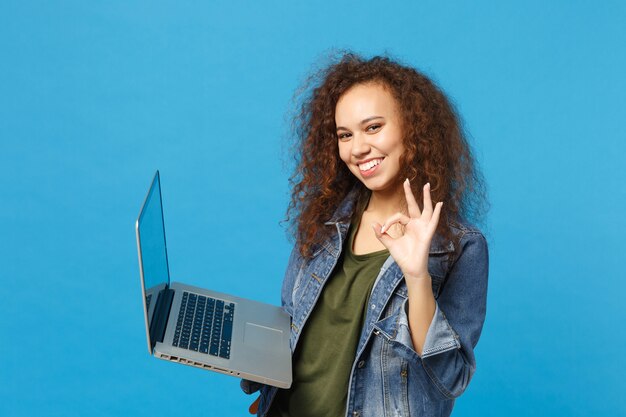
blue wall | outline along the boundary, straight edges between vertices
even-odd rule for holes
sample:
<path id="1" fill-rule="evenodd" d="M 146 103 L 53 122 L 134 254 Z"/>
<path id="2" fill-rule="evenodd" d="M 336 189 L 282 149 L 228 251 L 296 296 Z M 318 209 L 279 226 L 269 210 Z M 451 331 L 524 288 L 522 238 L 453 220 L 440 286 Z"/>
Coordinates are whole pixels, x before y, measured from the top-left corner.
<path id="1" fill-rule="evenodd" d="M 626 198 L 625 143 L 626 6 L 617 1 L 436 2 L 243 2 L 85 1 L 41 2 L 5 0 L 0 4 L 0 336 L 0 415 L 104 416 L 169 414 L 243 415 L 252 398 L 240 393 L 237 379 L 151 359 L 146 350 L 133 224 L 155 168 L 161 169 L 171 271 L 175 279 L 277 304 L 282 276 L 290 246 L 280 225 L 288 199 L 289 155 L 285 152 L 292 95 L 318 58 L 331 48 L 347 48 L 367 54 L 387 52 L 428 72 L 455 101 L 471 135 L 490 188 L 492 205 L 487 228 L 491 254 L 488 318 L 477 352 L 478 370 L 468 392 L 458 401 L 454 416 L 626 416 L 626 402 L 623 396 L 626 340 L 623 253 Z"/>

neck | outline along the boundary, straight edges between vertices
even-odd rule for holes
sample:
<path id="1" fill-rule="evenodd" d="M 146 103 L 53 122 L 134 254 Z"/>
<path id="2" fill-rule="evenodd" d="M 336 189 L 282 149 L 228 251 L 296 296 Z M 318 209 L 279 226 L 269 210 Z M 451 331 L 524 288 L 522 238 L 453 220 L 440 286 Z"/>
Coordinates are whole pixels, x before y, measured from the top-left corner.
<path id="1" fill-rule="evenodd" d="M 406 213 L 407 210 L 406 205 L 406 201 L 402 186 L 391 190 L 372 191 L 366 210 L 367 212 L 375 215 L 381 218 L 386 218 L 397 212 L 401 212 Z"/>

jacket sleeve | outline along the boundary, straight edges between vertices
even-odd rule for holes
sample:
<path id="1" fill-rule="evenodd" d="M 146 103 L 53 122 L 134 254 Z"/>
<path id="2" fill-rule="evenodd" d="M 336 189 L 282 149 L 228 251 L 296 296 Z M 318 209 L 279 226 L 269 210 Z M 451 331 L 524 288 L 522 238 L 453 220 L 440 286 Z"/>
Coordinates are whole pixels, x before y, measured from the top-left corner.
<path id="1" fill-rule="evenodd" d="M 483 326 L 486 312 L 486 302 L 488 271 L 488 249 L 484 236 L 479 232 L 468 231 L 460 240 L 461 251 L 451 268 L 436 302 L 436 310 L 426 335 L 421 357 L 415 353 L 431 381 L 446 398 L 455 398 L 462 394 L 467 387 L 476 367 L 475 358 L 473 350 L 477 343 Z M 406 346 L 414 352 L 408 324 L 408 306 L 406 301 L 400 313 L 396 340 Z"/>

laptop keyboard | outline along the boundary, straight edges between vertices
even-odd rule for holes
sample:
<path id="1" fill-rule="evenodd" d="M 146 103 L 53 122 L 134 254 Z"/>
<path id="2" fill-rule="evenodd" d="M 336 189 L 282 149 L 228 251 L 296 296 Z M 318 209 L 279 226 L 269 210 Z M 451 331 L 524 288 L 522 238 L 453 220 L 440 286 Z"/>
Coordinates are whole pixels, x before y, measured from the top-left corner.
<path id="1" fill-rule="evenodd" d="M 182 302 L 177 321 L 173 344 L 174 346 L 229 359 L 233 326 L 234 304 L 217 299 L 183 291 Z"/>

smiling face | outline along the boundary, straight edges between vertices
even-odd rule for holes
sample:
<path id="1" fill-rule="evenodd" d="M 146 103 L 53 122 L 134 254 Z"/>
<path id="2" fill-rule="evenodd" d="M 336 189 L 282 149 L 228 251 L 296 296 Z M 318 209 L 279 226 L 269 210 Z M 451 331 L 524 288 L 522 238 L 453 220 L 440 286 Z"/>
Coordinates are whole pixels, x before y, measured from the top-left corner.
<path id="1" fill-rule="evenodd" d="M 396 100 L 384 86 L 378 83 L 356 84 L 345 92 L 339 99 L 336 106 L 335 113 L 339 151 L 339 156 L 349 169 L 366 187 L 374 192 L 395 192 L 402 187 L 398 177 L 400 170 L 400 158 L 404 151 L 402 140 L 401 117 Z"/>

